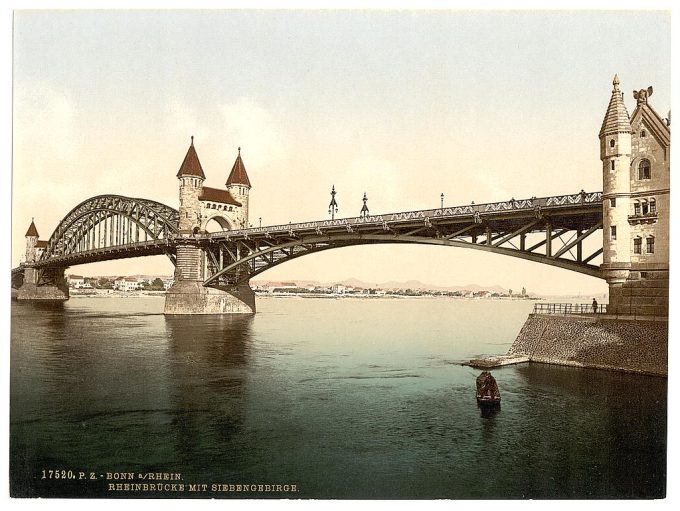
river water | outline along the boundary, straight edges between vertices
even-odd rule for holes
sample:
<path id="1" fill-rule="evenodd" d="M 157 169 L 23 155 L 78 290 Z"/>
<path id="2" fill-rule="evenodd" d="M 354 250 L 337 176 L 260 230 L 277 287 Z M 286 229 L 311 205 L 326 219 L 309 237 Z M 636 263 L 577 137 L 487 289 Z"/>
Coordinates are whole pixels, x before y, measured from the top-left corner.
<path id="1" fill-rule="evenodd" d="M 459 363 L 478 355 L 505 353 L 533 305 L 528 301 L 439 299 L 369 299 L 257 298 L 258 314 L 245 317 L 164 317 L 162 298 L 75 298 L 57 307 L 12 302 L 11 345 L 10 480 L 13 496 L 35 496 L 308 498 L 611 498 L 662 497 L 665 493 L 666 459 L 666 379 L 604 371 L 526 364 L 494 370 L 502 396 L 502 409 L 493 416 L 483 416 L 475 403 L 475 378 L 480 372 Z M 117 483 L 154 483 L 146 473 L 181 473 L 179 481 L 162 481 L 162 490 L 115 488 Z M 120 473 L 134 473 L 134 480 L 116 480 Z"/>

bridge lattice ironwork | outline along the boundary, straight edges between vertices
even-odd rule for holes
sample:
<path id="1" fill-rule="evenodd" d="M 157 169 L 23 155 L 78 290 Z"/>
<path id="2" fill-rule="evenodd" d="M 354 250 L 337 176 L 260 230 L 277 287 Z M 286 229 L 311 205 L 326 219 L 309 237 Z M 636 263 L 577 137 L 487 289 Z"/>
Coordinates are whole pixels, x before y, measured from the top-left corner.
<path id="1" fill-rule="evenodd" d="M 175 263 L 176 244 L 185 243 L 200 246 L 205 252 L 204 285 L 218 287 L 239 285 L 270 268 L 301 256 L 330 249 L 356 245 L 404 243 L 462 247 L 502 254 L 568 269 L 601 278 L 599 266 L 593 263 L 602 253 L 602 193 L 582 191 L 576 194 L 447 207 L 432 209 L 278 225 L 212 233 L 179 234 L 179 211 L 151 200 L 111 195 L 93 197 L 76 206 L 59 224 L 47 243 L 47 248 L 34 266 L 39 269 L 60 268 L 99 261 L 151 255 L 166 254 Z M 13 280 L 19 281 L 19 275 L 13 274 Z"/>
<path id="2" fill-rule="evenodd" d="M 35 267 L 61 265 L 65 266 L 109 259 L 132 257 L 144 255 L 167 254 L 172 260 L 174 248 L 172 238 L 178 232 L 179 216 L 178 211 L 166 205 L 152 200 L 112 195 L 101 195 L 86 200 L 70 211 L 59 224 L 47 242 L 47 246 Z"/>
<path id="3" fill-rule="evenodd" d="M 576 194 L 488 203 L 332 220 L 299 223 L 212 233 L 202 238 L 202 246 L 207 253 L 205 285 L 218 287 L 238 285 L 275 266 L 304 255 L 334 248 L 364 244 L 409 243 L 463 247 L 502 254 L 557 266 L 601 278 L 599 266 L 591 263 L 602 254 L 602 192 L 581 192 Z M 591 241 L 589 252 L 586 240 Z"/>

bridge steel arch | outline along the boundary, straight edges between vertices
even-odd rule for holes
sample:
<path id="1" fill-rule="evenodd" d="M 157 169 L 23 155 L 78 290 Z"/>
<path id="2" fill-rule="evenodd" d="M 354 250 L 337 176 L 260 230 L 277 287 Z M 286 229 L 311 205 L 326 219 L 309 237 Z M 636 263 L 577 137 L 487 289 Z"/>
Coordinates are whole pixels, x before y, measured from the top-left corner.
<path id="1" fill-rule="evenodd" d="M 563 268 L 603 279 L 599 265 L 592 262 L 602 254 L 602 210 L 601 193 L 587 193 L 573 195 L 476 205 L 296 224 L 210 234 L 203 239 L 202 247 L 207 255 L 205 286 L 221 288 L 244 284 L 253 277 L 273 267 L 301 256 L 330 249 L 357 245 L 407 243 L 468 248 L 510 256 Z"/>
<path id="2" fill-rule="evenodd" d="M 132 198 L 116 195 L 101 195 L 87 199 L 76 206 L 64 217 L 48 240 L 46 249 L 34 266 L 38 268 L 45 267 L 64 267 L 75 264 L 146 255 L 166 254 L 173 260 L 175 249 L 171 239 L 178 233 L 179 217 L 178 211 L 159 202 L 140 198 Z"/>

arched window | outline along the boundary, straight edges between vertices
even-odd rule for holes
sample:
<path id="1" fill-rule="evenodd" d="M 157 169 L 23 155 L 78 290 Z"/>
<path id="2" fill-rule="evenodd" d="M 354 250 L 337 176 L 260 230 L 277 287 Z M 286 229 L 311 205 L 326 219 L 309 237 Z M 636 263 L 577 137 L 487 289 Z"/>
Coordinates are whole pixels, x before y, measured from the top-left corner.
<path id="1" fill-rule="evenodd" d="M 638 236 L 639 237 L 634 238 L 634 253 L 637 254 L 641 254 L 642 252 L 642 238 Z"/>
<path id="2" fill-rule="evenodd" d="M 649 213 L 649 209 L 648 202 L 645 200 L 641 201 L 642 215 L 646 215 Z"/>
<path id="3" fill-rule="evenodd" d="M 646 130 L 642 129 L 644 130 L 641 130 L 640 136 L 641 138 L 645 138 L 646 136 Z"/>
<path id="4" fill-rule="evenodd" d="M 652 214 L 656 214 L 656 201 L 653 197 L 649 202 L 649 213 Z"/>
<path id="5" fill-rule="evenodd" d="M 634 215 L 640 215 L 641 210 L 640 203 L 639 201 L 635 201 L 634 204 Z"/>
<path id="6" fill-rule="evenodd" d="M 655 252 L 654 251 L 654 243 L 655 239 L 654 236 L 650 236 L 646 238 L 646 252 L 650 254 Z"/>
<path id="7" fill-rule="evenodd" d="M 613 148 L 615 147 L 615 141 L 616 140 L 612 139 L 610 141 L 610 147 Z"/>
<path id="8" fill-rule="evenodd" d="M 641 180 L 647 179 L 651 179 L 651 166 L 650 161 L 646 159 L 642 159 L 638 166 L 638 179 Z"/>

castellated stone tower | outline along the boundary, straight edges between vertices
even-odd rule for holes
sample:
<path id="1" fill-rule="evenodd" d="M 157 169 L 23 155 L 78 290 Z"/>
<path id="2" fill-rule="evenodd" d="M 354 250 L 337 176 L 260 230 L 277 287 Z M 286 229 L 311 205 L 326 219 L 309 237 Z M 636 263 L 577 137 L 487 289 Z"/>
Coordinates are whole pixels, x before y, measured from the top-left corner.
<path id="1" fill-rule="evenodd" d="M 624 316 L 668 317 L 670 173 L 670 119 L 663 120 L 648 104 L 648 97 L 652 95 L 652 87 L 633 92 L 638 104 L 630 118 L 627 112 L 619 86 L 619 78 L 615 75 L 612 94 L 600 132 L 600 156 L 603 163 L 603 263 L 601 267 L 609 286 L 609 313 Z"/>
<path id="2" fill-rule="evenodd" d="M 248 220 L 249 220 L 248 213 L 249 193 L 251 186 L 246 170 L 241 157 L 241 149 L 239 146 L 237 157 L 227 180 L 226 185 L 227 189 L 234 198 L 242 205 L 238 212 L 237 221 L 238 228 L 245 228 L 249 227 Z"/>
<path id="3" fill-rule="evenodd" d="M 35 263 L 39 260 L 43 252 L 47 247 L 47 241 L 39 240 L 39 235 L 33 219 L 25 235 L 26 239 L 26 248 L 23 272 L 23 282 L 17 291 L 16 299 L 22 301 L 63 301 L 69 299 L 69 290 L 64 275 L 65 268 L 50 267 L 39 270 L 35 268 Z"/>
<path id="4" fill-rule="evenodd" d="M 181 234 L 193 234 L 195 229 L 200 229 L 200 214 L 201 210 L 200 197 L 202 192 L 205 175 L 194 147 L 192 135 L 190 146 L 176 177 L 180 180 L 179 195 L 179 228 Z"/>
<path id="5" fill-rule="evenodd" d="M 611 99 L 599 134 L 600 142 L 600 157 L 603 163 L 603 262 L 602 269 L 610 286 L 619 286 L 628 279 L 630 268 L 630 230 L 628 222 L 628 214 L 630 207 L 630 183 L 629 172 L 631 156 L 631 131 L 630 119 L 623 100 L 623 95 L 619 87 L 619 77 L 614 76 Z"/>
<path id="6" fill-rule="evenodd" d="M 26 244 L 25 263 L 34 263 L 37 258 L 37 252 L 36 248 L 38 241 L 39 235 L 33 219 L 25 235 L 26 239 Z"/>

